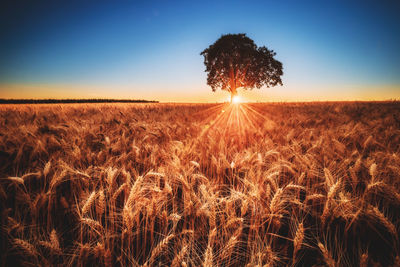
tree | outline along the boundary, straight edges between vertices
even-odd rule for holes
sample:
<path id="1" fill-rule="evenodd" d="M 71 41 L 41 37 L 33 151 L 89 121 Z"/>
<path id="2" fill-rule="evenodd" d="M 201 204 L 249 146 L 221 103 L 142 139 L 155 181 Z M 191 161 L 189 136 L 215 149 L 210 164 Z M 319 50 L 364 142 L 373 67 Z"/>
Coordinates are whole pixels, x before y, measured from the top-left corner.
<path id="1" fill-rule="evenodd" d="M 208 72 L 207 83 L 211 87 L 214 92 L 219 88 L 230 92 L 231 96 L 231 103 L 233 98 L 237 93 L 238 88 L 248 89 L 259 88 L 263 86 L 269 87 L 278 85 L 282 85 L 281 77 L 283 74 L 282 67 L 282 63 L 273 58 L 277 54 L 272 50 L 270 50 L 264 46 L 258 47 L 253 40 L 247 37 L 246 34 L 228 34 L 222 36 L 213 44 L 200 53 L 204 56 L 204 63 L 206 67 L 206 72 Z"/>

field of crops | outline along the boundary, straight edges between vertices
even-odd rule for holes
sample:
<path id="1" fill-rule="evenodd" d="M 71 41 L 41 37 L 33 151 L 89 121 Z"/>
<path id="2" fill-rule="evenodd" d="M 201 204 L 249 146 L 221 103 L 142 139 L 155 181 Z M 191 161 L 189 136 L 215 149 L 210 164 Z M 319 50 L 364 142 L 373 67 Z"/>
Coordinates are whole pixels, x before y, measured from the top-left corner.
<path id="1" fill-rule="evenodd" d="M 400 102 L 395 102 L 331 103 L 219 104 L 95 104 L 0 105 L 0 266 L 35 266 L 39 265 L 88 266 L 400 266 Z"/>

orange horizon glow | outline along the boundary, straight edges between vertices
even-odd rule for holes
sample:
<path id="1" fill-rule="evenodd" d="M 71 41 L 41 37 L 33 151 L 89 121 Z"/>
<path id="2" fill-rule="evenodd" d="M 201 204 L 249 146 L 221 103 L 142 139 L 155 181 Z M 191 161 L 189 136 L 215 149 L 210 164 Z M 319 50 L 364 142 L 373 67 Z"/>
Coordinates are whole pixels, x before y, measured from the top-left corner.
<path id="1" fill-rule="evenodd" d="M 126 99 L 135 99 L 154 100 L 162 102 L 203 103 L 230 102 L 230 92 L 219 90 L 213 93 L 207 85 L 202 85 L 192 86 L 189 91 L 190 86 L 183 86 L 175 88 L 167 87 L 155 87 L 143 85 L 134 86 L 120 85 L 113 86 L 109 85 L 50 84 L 0 84 L 0 98 L 11 99 L 87 99 L 91 98 Z M 270 88 L 265 88 L 249 90 L 238 90 L 238 98 L 233 102 L 299 102 L 322 101 L 375 101 L 396 100 L 400 100 L 400 85 L 370 86 L 352 86 L 348 85 L 338 86 L 288 86 L 284 85 Z"/>

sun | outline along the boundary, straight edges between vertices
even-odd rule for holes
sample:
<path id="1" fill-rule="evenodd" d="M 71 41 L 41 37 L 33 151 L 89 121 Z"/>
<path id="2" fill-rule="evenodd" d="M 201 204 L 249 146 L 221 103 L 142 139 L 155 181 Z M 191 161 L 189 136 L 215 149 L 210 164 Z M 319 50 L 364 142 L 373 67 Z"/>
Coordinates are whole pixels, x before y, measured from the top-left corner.
<path id="1" fill-rule="evenodd" d="M 241 102 L 241 100 L 240 96 L 237 96 L 237 95 L 233 97 L 232 102 L 235 104 L 237 104 Z"/>

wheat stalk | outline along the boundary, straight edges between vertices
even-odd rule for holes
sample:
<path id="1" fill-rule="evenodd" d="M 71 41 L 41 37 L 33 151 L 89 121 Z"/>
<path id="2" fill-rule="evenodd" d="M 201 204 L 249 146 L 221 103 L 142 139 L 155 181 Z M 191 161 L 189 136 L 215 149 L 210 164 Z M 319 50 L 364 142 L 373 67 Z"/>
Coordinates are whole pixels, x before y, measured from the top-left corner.
<path id="1" fill-rule="evenodd" d="M 318 242 L 318 246 L 321 251 L 324 258 L 326 264 L 330 267 L 335 267 L 336 265 L 336 263 L 332 257 L 329 252 L 324 245 L 320 242 Z"/>
<path id="2" fill-rule="evenodd" d="M 15 246 L 20 249 L 25 253 L 30 256 L 32 256 L 37 257 L 38 253 L 36 249 L 33 245 L 26 241 L 22 239 L 14 238 L 13 241 L 14 246 Z"/>
<path id="3" fill-rule="evenodd" d="M 96 191 L 93 191 L 86 200 L 82 208 L 81 212 L 81 216 L 83 216 L 89 211 L 93 204 L 96 196 Z"/>
<path id="4" fill-rule="evenodd" d="M 180 266 L 181 263 L 184 262 L 184 257 L 185 259 L 188 249 L 188 245 L 184 244 L 181 249 L 179 253 L 177 254 L 176 255 L 173 260 L 171 265 L 174 266 Z"/>
<path id="5" fill-rule="evenodd" d="M 151 265 L 153 265 L 154 261 L 159 254 L 164 250 L 172 239 L 176 237 L 175 236 L 174 234 L 170 234 L 157 244 L 157 246 L 152 250 L 151 255 L 148 261 L 147 262 Z"/>
<path id="6" fill-rule="evenodd" d="M 367 253 L 363 253 L 360 258 L 360 262 L 359 266 L 362 267 L 368 267 L 368 255 Z"/>
<path id="7" fill-rule="evenodd" d="M 304 235 L 304 228 L 303 223 L 299 223 L 293 242 L 293 248 L 294 246 L 293 253 L 293 258 L 292 256 L 293 265 L 296 261 L 296 256 L 299 250 L 300 250 L 303 243 Z"/>

